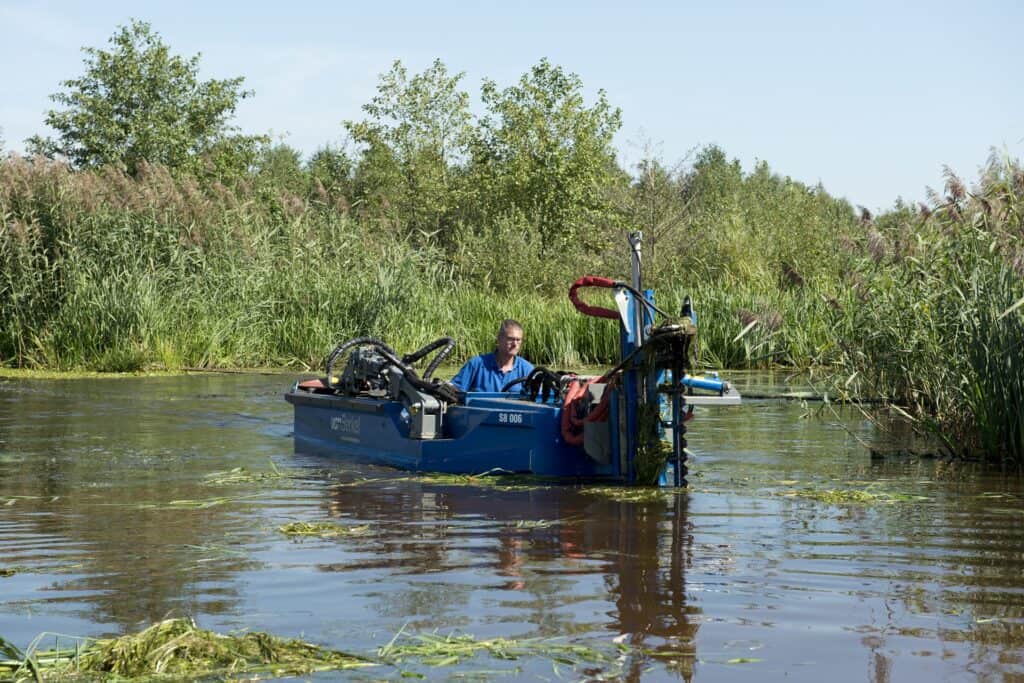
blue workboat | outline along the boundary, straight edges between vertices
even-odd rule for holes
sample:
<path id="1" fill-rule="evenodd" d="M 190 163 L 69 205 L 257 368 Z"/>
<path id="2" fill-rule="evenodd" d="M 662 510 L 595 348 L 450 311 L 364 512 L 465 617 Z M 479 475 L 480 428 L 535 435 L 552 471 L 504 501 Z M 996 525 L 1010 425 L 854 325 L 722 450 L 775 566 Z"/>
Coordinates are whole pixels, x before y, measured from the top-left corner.
<path id="1" fill-rule="evenodd" d="M 586 377 L 540 368 L 496 392 L 464 392 L 432 375 L 455 347 L 455 341 L 445 336 L 410 354 L 399 355 L 383 341 L 363 336 L 338 345 L 327 359 L 324 378 L 295 383 L 285 397 L 294 407 L 294 437 L 297 450 L 416 471 L 461 474 L 496 472 L 536 475 L 569 480 L 597 480 L 621 483 L 686 485 L 686 425 L 696 405 L 736 405 L 741 396 L 718 376 L 691 376 L 691 359 L 698 321 L 688 297 L 679 315 L 668 315 L 654 303 L 653 291 L 640 289 L 641 233 L 631 233 L 632 284 L 594 276 L 579 278 L 570 289 L 570 298 L 580 313 L 616 320 L 621 335 L 620 361 L 601 376 Z M 584 288 L 602 288 L 612 291 L 616 309 L 589 305 L 579 297 Z M 415 366 L 430 359 L 421 374 Z"/>

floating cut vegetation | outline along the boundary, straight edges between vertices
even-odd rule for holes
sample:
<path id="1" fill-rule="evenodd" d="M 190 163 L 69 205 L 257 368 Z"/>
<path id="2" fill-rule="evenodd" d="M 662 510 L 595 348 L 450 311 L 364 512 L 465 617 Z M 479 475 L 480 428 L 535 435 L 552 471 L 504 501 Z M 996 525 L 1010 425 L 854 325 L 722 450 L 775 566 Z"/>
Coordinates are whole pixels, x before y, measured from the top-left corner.
<path id="1" fill-rule="evenodd" d="M 371 530 L 369 525 L 348 526 L 330 522 L 292 522 L 278 527 L 279 531 L 289 537 L 317 537 L 324 538 L 344 536 L 359 536 L 368 534 Z"/>
<path id="2" fill-rule="evenodd" d="M 190 618 L 164 620 L 139 633 L 108 639 L 94 639 L 47 633 L 39 635 L 24 654 L 0 637 L 0 683 L 49 680 L 107 680 L 134 681 L 256 678 L 263 674 L 276 677 L 414 663 L 435 667 L 453 666 L 483 653 L 500 660 L 543 658 L 568 666 L 614 662 L 627 648 L 619 643 L 610 650 L 540 638 L 518 639 L 495 638 L 479 640 L 470 635 L 404 634 L 404 628 L 373 656 L 362 656 L 323 647 L 296 639 L 284 639 L 262 632 L 224 635 L 198 628 Z M 38 648 L 39 642 L 54 637 L 55 647 L 46 651 Z M 423 677 L 413 672 L 401 671 L 399 675 Z"/>
<path id="3" fill-rule="evenodd" d="M 57 496 L 40 496 L 18 495 L 17 495 L 0 498 L 0 506 L 7 507 L 15 505 L 18 501 L 37 500 L 47 500 L 52 503 L 57 501 L 61 497 Z"/>
<path id="4" fill-rule="evenodd" d="M 41 573 L 54 574 L 71 572 L 80 568 L 83 564 L 77 563 L 75 564 L 58 564 L 36 565 L 29 566 L 19 565 L 4 567 L 0 567 L 0 578 L 4 578 L 22 574 L 32 573 L 37 574 Z"/>
<path id="5" fill-rule="evenodd" d="M 776 494 L 785 497 L 795 497 L 806 498 L 829 504 L 891 504 L 901 502 L 916 502 L 929 500 L 926 496 L 913 495 L 879 491 L 875 492 L 862 489 L 805 489 L 792 489 Z"/>
<path id="6" fill-rule="evenodd" d="M 438 473 L 419 473 L 405 477 L 364 479 L 350 482 L 335 484 L 334 489 L 373 484 L 403 482 L 415 482 L 437 485 L 485 487 L 500 491 L 513 491 L 532 490 L 549 488 L 557 483 L 543 477 L 506 474 L 495 472 L 488 472 L 476 475 L 461 475 Z M 672 488 L 652 486 L 599 486 L 585 484 L 575 489 L 581 493 L 603 497 L 622 502 L 637 502 L 641 503 L 663 501 L 674 497 L 679 491 Z"/>
<path id="7" fill-rule="evenodd" d="M 413 478 L 402 478 L 406 480 L 414 480 L 426 483 L 442 485 L 483 486 L 500 490 L 532 489 L 545 488 L 549 482 L 540 477 L 517 475 L 497 468 L 473 475 L 463 475 L 439 473 L 419 473 Z"/>
<path id="8" fill-rule="evenodd" d="M 170 501 L 163 503 L 141 503 L 135 506 L 139 509 L 204 509 L 259 497 L 263 494 L 251 494 L 253 495 L 234 497 L 217 497 L 205 499 L 182 499 Z"/>
<path id="9" fill-rule="evenodd" d="M 397 664 L 413 659 L 431 666 L 450 666 L 473 657 L 482 650 L 496 659 L 514 660 L 526 657 L 545 657 L 556 662 L 573 666 L 583 662 L 605 662 L 613 660 L 613 655 L 585 645 L 559 642 L 548 639 L 533 638 L 529 639 L 512 639 L 498 638 L 478 640 L 471 635 L 456 635 L 422 634 L 403 637 L 401 630 L 390 643 L 378 650 L 378 655 L 382 661 Z"/>
<path id="10" fill-rule="evenodd" d="M 111 639 L 88 639 L 59 636 L 73 641 L 72 646 L 44 651 L 36 650 L 34 646 L 50 633 L 38 637 L 25 656 L 0 639 L 1 652 L 10 659 L 0 661 L 0 681 L 40 680 L 58 678 L 116 678 L 129 681 L 154 678 L 177 679 L 248 676 L 264 673 L 276 676 L 298 675 L 319 671 L 351 669 L 374 666 L 375 662 L 366 658 L 318 646 L 296 639 L 283 639 L 261 632 L 238 635 L 223 635 L 198 628 L 191 619 L 170 619 L 158 623 L 139 633 Z"/>
<path id="11" fill-rule="evenodd" d="M 513 526 L 517 529 L 546 529 L 563 523 L 562 521 L 556 520 L 553 521 L 541 519 L 539 520 L 517 520 Z"/>
<path id="12" fill-rule="evenodd" d="M 401 482 L 411 482 L 435 485 L 466 486 L 475 486 L 491 488 L 497 490 L 520 490 L 548 488 L 551 482 L 542 477 L 534 476 L 515 475 L 499 469 L 472 475 L 421 472 L 408 476 L 368 478 L 335 484 L 332 488 L 348 488 L 373 484 L 389 484 Z"/>
<path id="13" fill-rule="evenodd" d="M 672 488 L 658 487 L 634 487 L 612 486 L 598 487 L 592 486 L 580 488 L 580 492 L 585 494 L 603 497 L 618 501 L 625 502 L 648 503 L 665 501 L 677 495 L 678 491 Z"/>
<path id="14" fill-rule="evenodd" d="M 277 481 L 288 476 L 277 468 L 271 460 L 270 465 L 272 471 L 252 472 L 243 467 L 237 467 L 230 470 L 213 472 L 205 476 L 205 484 L 217 486 L 250 483 L 260 483 L 270 481 Z"/>

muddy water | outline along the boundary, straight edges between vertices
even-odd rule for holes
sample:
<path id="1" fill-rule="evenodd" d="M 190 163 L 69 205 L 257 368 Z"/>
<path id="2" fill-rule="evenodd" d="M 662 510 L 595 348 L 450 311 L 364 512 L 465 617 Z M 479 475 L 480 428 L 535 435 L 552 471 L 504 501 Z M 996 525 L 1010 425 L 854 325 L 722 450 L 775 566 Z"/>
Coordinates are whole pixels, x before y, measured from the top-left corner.
<path id="1" fill-rule="evenodd" d="M 0 636 L 23 649 L 41 631 L 91 636 L 133 631 L 171 615 L 192 615 L 204 628 L 262 630 L 368 654 L 399 633 L 452 632 L 486 636 L 557 638 L 613 652 L 612 660 L 572 669 L 541 656 L 511 662 L 480 657 L 443 669 L 409 666 L 439 680 L 464 675 L 523 678 L 732 681 L 831 681 L 1024 680 L 1024 489 L 1019 481 L 981 470 L 901 457 L 874 460 L 860 442 L 879 439 L 876 430 L 856 413 L 834 413 L 820 404 L 763 400 L 700 415 L 692 424 L 690 491 L 634 501 L 567 487 L 505 490 L 438 483 L 381 469 L 354 467 L 293 453 L 286 377 L 205 375 L 179 378 L 0 382 Z M 278 527 L 291 521 L 329 521 L 366 528 L 356 536 L 292 541 Z M 776 390 L 759 377 L 747 391 Z M 397 669 L 372 676 L 397 677 Z"/>

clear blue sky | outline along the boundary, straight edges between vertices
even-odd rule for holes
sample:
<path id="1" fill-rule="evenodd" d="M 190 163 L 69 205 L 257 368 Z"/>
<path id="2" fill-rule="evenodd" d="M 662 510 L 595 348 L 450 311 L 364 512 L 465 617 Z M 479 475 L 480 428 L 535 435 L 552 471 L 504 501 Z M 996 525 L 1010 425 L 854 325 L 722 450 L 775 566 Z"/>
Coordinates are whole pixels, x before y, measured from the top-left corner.
<path id="1" fill-rule="evenodd" d="M 539 2 L 367 1 L 237 2 L 47 1 L 0 0 L 0 126 L 7 150 L 22 151 L 24 137 L 47 132 L 42 120 L 61 81 L 82 74 L 82 46 L 105 47 L 112 32 L 133 17 L 150 22 L 178 55 L 202 54 L 203 78 L 243 77 L 256 96 L 241 105 L 236 122 L 245 132 L 271 132 L 307 154 L 325 144 L 343 142 L 342 120 L 361 118 L 360 106 L 373 96 L 378 76 L 398 58 L 414 73 L 439 57 L 452 72 L 465 72 L 464 88 L 476 99 L 482 77 L 507 86 L 543 57 L 580 76 L 591 95 L 600 87 L 623 113 L 623 128 L 616 141 L 624 166 L 636 161 L 647 142 L 669 165 L 684 159 L 693 148 L 714 142 L 749 169 L 756 160 L 766 160 L 774 171 L 809 184 L 821 182 L 829 192 L 873 209 L 889 207 L 898 198 L 924 200 L 926 186 L 941 189 L 943 164 L 972 182 L 992 147 L 1024 158 L 1024 4 L 1017 0 L 965 2 L 648 2 Z"/>

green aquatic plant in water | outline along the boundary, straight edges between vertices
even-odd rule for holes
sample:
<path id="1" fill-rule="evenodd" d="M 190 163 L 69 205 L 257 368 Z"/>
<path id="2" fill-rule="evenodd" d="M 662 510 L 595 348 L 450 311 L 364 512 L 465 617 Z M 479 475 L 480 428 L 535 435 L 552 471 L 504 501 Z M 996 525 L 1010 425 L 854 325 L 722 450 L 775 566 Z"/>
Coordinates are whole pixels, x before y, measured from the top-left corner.
<path id="1" fill-rule="evenodd" d="M 224 635 L 198 628 L 192 619 L 163 620 L 139 633 L 108 639 L 57 637 L 72 642 L 70 646 L 43 651 L 36 648 L 39 642 L 53 634 L 42 634 L 24 655 L 0 639 L 3 654 L 10 659 L 0 661 L 0 681 L 99 679 L 115 679 L 128 681 L 250 677 L 262 674 L 277 676 L 294 676 L 320 671 L 352 669 L 375 666 L 376 662 L 363 657 L 315 645 L 296 639 L 285 639 L 259 632 L 236 635 Z"/>
<path id="2" fill-rule="evenodd" d="M 677 489 L 661 487 L 636 487 L 614 486 L 587 486 L 580 489 L 581 493 L 588 495 L 597 496 L 623 502 L 646 503 L 664 501 L 673 497 L 679 493 Z"/>
<path id="3" fill-rule="evenodd" d="M 308 537 L 316 537 L 325 538 L 345 536 L 357 536 L 369 534 L 370 530 L 370 525 L 343 525 L 331 522 L 291 522 L 278 527 L 278 531 L 285 535 L 293 538 Z"/>
<path id="4" fill-rule="evenodd" d="M 280 471 L 271 460 L 270 465 L 270 471 L 250 471 L 243 467 L 238 467 L 225 471 L 212 472 L 204 477 L 205 483 L 209 485 L 228 485 L 250 483 L 276 482 L 289 476 L 288 474 Z"/>
<path id="5" fill-rule="evenodd" d="M 300 676 L 313 673 L 411 664 L 435 667 L 455 666 L 482 654 L 501 660 L 541 658 L 572 667 L 582 664 L 611 664 L 627 649 L 621 644 L 595 647 L 548 638 L 509 639 L 505 638 L 477 639 L 470 635 L 406 634 L 403 629 L 373 655 L 363 656 L 316 645 L 297 639 L 285 639 L 261 632 L 224 635 L 198 628 L 190 618 L 164 620 L 138 633 L 103 640 L 43 633 L 23 652 L 0 637 L 0 683 L 49 680 L 118 680 L 128 682 L 172 680 L 227 679 Z M 399 670 L 398 677 L 424 677 L 416 672 Z M 56 647 L 45 650 L 38 648 L 43 641 L 53 639 Z M 491 674 L 508 675 L 507 670 Z"/>
<path id="6" fill-rule="evenodd" d="M 657 484 L 659 478 L 672 454 L 672 446 L 662 439 L 660 434 L 661 418 L 661 406 L 656 402 L 647 402 L 641 404 L 638 409 L 637 420 L 637 433 L 638 445 L 634 464 L 635 480 L 638 485 L 645 486 L 653 486 Z"/>
<path id="7" fill-rule="evenodd" d="M 397 664 L 413 660 L 434 667 L 455 665 L 482 652 L 497 659 L 514 660 L 529 657 L 544 657 L 560 663 L 572 666 L 585 662 L 595 663 L 612 661 L 619 652 L 608 652 L 584 645 L 543 638 L 516 639 L 496 638 L 479 640 L 469 634 L 455 635 L 426 634 L 406 635 L 400 631 L 390 642 L 379 649 L 377 654 L 382 661 Z"/>
<path id="8" fill-rule="evenodd" d="M 925 496 L 885 491 L 876 491 L 868 489 L 844 488 L 826 489 L 816 488 L 784 489 L 774 494 L 783 497 L 803 498 L 834 505 L 839 504 L 875 504 L 882 505 L 907 502 L 920 502 L 930 500 Z"/>
<path id="9" fill-rule="evenodd" d="M 357 479 L 349 482 L 334 484 L 334 488 L 344 488 L 382 483 L 413 482 L 432 485 L 453 486 L 474 486 L 498 490 L 523 490 L 547 488 L 558 482 L 542 477 L 531 475 L 520 475 L 512 474 L 505 470 L 496 469 L 473 475 L 421 472 L 409 476 Z"/>
<path id="10" fill-rule="evenodd" d="M 232 497 L 216 497 L 205 499 L 183 499 L 168 501 L 164 503 L 140 503 L 133 506 L 139 509 L 204 509 L 237 502 L 245 500 L 252 500 L 260 497 L 264 494 L 251 494 L 251 495 Z"/>

